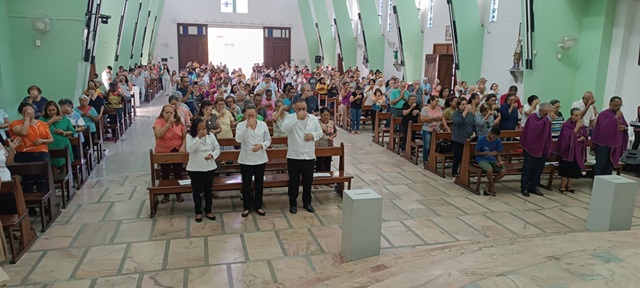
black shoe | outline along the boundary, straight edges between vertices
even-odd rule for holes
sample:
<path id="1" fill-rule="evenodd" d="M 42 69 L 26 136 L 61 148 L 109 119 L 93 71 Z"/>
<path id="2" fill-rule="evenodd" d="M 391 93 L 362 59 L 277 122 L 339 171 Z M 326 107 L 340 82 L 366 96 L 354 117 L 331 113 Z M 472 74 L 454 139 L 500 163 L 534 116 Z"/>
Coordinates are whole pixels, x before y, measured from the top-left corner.
<path id="1" fill-rule="evenodd" d="M 289 208 L 291 209 L 289 210 L 291 214 L 296 214 L 297 212 L 297 207 L 293 206 Z"/>
<path id="2" fill-rule="evenodd" d="M 540 196 L 544 196 L 544 194 L 540 191 L 537 189 L 533 190 L 535 191 L 530 191 L 531 194 L 534 194 Z"/>
<path id="3" fill-rule="evenodd" d="M 216 220 L 216 218 L 215 214 L 210 213 L 208 213 L 212 215 L 210 216 L 207 214 L 205 214 L 205 218 L 206 216 L 209 220 L 214 221 Z"/>
<path id="4" fill-rule="evenodd" d="M 195 219 L 195 220 L 197 223 L 201 223 L 203 219 L 201 216 L 201 218 L 197 218 L 197 215 Z"/>
<path id="5" fill-rule="evenodd" d="M 530 197 L 530 193 L 527 191 L 522 191 L 521 194 L 525 197 Z"/>
<path id="6" fill-rule="evenodd" d="M 315 211 L 312 205 L 305 205 L 307 206 L 302 207 L 306 210 L 311 213 L 314 213 Z"/>
<path id="7" fill-rule="evenodd" d="M 244 218 L 248 217 L 248 216 L 250 212 L 248 209 L 246 213 L 244 211 L 241 215 L 243 219 Z"/>
<path id="8" fill-rule="evenodd" d="M 265 211 L 261 209 L 256 210 L 256 213 L 261 216 L 266 216 L 266 212 Z M 260 210 L 261 210 L 263 211 L 261 212 Z"/>

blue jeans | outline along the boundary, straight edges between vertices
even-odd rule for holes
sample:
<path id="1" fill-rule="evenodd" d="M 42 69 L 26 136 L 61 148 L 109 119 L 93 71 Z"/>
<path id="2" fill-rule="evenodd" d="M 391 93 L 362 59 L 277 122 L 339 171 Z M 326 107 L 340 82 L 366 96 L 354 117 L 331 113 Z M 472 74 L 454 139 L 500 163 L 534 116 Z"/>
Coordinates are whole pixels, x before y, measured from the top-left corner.
<path id="1" fill-rule="evenodd" d="M 351 117 L 351 130 L 354 131 L 358 131 L 360 130 L 360 126 L 362 110 L 360 109 L 356 109 L 352 108 L 350 109 Z"/>
<path id="2" fill-rule="evenodd" d="M 432 132 L 430 131 L 422 130 L 421 133 L 422 133 L 423 147 L 423 162 L 427 162 L 429 158 L 430 147 L 432 135 Z"/>
<path id="3" fill-rule="evenodd" d="M 524 161 L 522 169 L 521 180 L 521 192 L 525 191 L 530 192 L 536 191 L 537 187 L 540 185 L 541 177 L 548 157 L 535 157 L 530 154 L 525 150 L 523 148 Z"/>

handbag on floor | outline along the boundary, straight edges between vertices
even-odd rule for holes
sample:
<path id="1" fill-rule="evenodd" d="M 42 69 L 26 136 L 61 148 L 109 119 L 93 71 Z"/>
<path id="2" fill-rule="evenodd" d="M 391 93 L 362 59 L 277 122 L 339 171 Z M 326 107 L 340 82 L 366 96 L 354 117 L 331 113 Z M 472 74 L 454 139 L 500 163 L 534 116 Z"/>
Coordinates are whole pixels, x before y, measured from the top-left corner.
<path id="1" fill-rule="evenodd" d="M 452 151 L 453 149 L 452 144 L 450 140 L 443 139 L 439 139 L 436 145 L 435 151 L 438 153 L 448 153 Z"/>

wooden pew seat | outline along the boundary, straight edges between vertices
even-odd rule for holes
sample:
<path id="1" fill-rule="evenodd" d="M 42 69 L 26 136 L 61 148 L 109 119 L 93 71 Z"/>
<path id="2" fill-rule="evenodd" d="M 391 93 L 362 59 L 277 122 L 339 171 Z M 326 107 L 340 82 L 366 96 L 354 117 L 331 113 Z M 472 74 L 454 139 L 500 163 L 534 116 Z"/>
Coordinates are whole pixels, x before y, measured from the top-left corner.
<path id="1" fill-rule="evenodd" d="M 15 264 L 30 248 L 34 244 L 37 237 L 34 227 L 30 224 L 30 220 L 27 214 L 27 210 L 21 184 L 21 180 L 19 176 L 13 176 L 11 181 L 2 181 L 0 189 L 0 195 L 12 194 L 16 203 L 0 203 L 4 210 L 9 210 L 16 209 L 10 214 L 0 215 L 0 220 L 5 236 L 10 248 L 11 256 L 10 264 Z M 14 239 L 14 232 L 18 233 L 18 239 Z"/>

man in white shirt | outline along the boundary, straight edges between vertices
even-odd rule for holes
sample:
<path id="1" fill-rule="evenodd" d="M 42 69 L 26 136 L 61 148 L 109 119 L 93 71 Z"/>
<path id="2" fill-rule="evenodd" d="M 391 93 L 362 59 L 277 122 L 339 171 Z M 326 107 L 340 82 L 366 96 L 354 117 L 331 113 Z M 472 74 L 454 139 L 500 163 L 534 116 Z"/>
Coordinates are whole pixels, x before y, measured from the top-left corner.
<path id="1" fill-rule="evenodd" d="M 591 91 L 586 91 L 583 95 L 581 100 L 572 103 L 571 108 L 577 108 L 581 110 L 582 119 L 584 126 L 588 128 L 589 130 L 593 128 L 595 121 L 597 117 L 597 113 L 594 106 L 595 102 L 595 99 Z"/>
<path id="2" fill-rule="evenodd" d="M 271 89 L 272 92 L 277 94 L 278 89 L 276 85 L 271 81 L 271 76 L 270 74 L 266 74 L 263 79 L 263 82 L 262 82 L 257 86 L 255 90 L 255 94 L 263 95 L 266 91 L 267 89 Z"/>
<path id="3" fill-rule="evenodd" d="M 146 91 L 145 86 L 148 81 L 149 76 L 147 72 L 141 67 L 143 66 L 138 66 L 132 78 L 133 78 L 133 85 L 140 88 L 140 101 L 145 102 L 146 100 Z"/>
<path id="4" fill-rule="evenodd" d="M 287 134 L 288 140 L 287 163 L 289 178 L 288 194 L 291 214 L 297 214 L 297 200 L 299 193 L 300 175 L 302 175 L 303 189 L 303 208 L 312 214 L 315 211 L 311 204 L 312 197 L 311 192 L 315 161 L 315 142 L 322 138 L 324 134 L 316 116 L 307 113 L 307 105 L 304 99 L 298 99 L 294 104 L 294 109 L 295 113 L 287 115 L 281 127 L 282 131 Z"/>
<path id="5" fill-rule="evenodd" d="M 112 81 L 112 73 L 111 75 L 112 68 L 111 66 L 107 66 L 107 68 L 103 71 L 101 76 L 102 82 L 103 83 L 105 87 L 109 87 L 109 85 Z"/>

